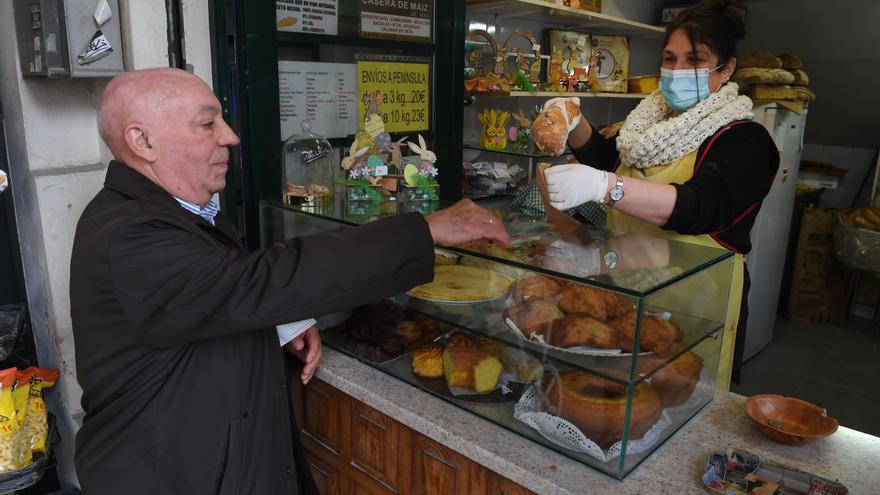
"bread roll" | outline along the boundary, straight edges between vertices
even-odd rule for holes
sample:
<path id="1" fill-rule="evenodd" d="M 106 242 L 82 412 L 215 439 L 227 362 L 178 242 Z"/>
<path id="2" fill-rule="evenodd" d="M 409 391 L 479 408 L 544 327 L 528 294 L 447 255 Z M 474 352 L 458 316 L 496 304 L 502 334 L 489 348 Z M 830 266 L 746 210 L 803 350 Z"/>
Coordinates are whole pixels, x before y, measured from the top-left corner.
<path id="1" fill-rule="evenodd" d="M 783 69 L 753 68 L 745 68 L 737 70 L 732 79 L 739 84 L 789 84 L 793 83 L 795 79 L 795 75 L 788 71 Z"/>
<path id="2" fill-rule="evenodd" d="M 783 64 L 782 60 L 774 54 L 767 52 L 757 51 L 745 55 L 739 62 L 739 67 L 746 68 L 750 67 L 759 68 L 782 68 Z"/>
<path id="3" fill-rule="evenodd" d="M 791 84 L 798 86 L 809 86 L 809 78 L 806 73 L 802 70 L 798 69 L 788 69 L 794 76 L 794 80 Z"/>
<path id="4" fill-rule="evenodd" d="M 749 96 L 754 100 L 790 100 L 788 101 L 798 100 L 798 93 L 789 86 L 787 85 L 769 85 L 759 84 L 751 87 L 749 91 Z"/>
<path id="5" fill-rule="evenodd" d="M 795 93 L 798 100 L 810 102 L 815 100 L 816 96 L 814 92 L 808 88 L 800 86 L 796 86 L 791 88 Z"/>
<path id="6" fill-rule="evenodd" d="M 802 69 L 802 63 L 801 59 L 797 56 L 792 54 L 780 54 L 779 58 L 782 63 L 782 68 L 791 70 L 794 69 Z"/>

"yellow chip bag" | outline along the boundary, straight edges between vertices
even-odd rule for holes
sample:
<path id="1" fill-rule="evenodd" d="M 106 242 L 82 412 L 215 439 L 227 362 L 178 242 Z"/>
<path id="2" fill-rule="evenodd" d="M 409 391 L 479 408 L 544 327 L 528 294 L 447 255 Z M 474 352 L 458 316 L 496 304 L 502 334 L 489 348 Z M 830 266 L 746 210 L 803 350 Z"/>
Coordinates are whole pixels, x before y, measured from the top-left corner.
<path id="1" fill-rule="evenodd" d="M 57 380 L 58 376 L 58 371 L 39 368 L 34 368 L 34 372 L 31 378 L 30 394 L 27 406 L 27 411 L 25 423 L 25 434 L 30 440 L 30 445 L 33 453 L 41 452 L 45 453 L 48 434 L 48 424 L 47 413 L 42 391 L 53 386 Z"/>
<path id="2" fill-rule="evenodd" d="M 17 433 L 15 409 L 13 398 L 13 388 L 15 381 L 17 372 L 17 368 L 11 368 L 0 371 L 0 473 L 8 472 L 17 469 L 16 457 L 17 449 Z"/>
<path id="3" fill-rule="evenodd" d="M 16 381 L 12 393 L 15 412 L 16 445 L 15 460 L 18 469 L 30 463 L 32 458 L 32 454 L 30 440 L 24 432 L 24 428 L 26 420 L 26 409 L 29 398 L 31 385 L 31 378 L 36 368 L 31 367 L 22 371 L 18 371 L 16 375 Z"/>

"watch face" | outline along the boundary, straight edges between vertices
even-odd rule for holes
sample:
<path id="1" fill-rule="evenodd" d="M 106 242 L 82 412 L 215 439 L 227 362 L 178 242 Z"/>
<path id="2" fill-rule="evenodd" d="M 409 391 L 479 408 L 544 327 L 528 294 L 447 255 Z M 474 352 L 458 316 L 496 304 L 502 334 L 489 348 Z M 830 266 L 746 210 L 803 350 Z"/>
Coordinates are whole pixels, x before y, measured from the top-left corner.
<path id="1" fill-rule="evenodd" d="M 615 201 L 618 201 L 622 199 L 624 195 L 623 190 L 620 186 L 615 186 L 615 187 L 611 189 L 610 194 L 611 199 Z"/>
<path id="2" fill-rule="evenodd" d="M 609 269 L 613 269 L 616 267 L 618 260 L 616 253 L 612 251 L 607 251 L 604 256 L 603 259 L 606 265 Z"/>

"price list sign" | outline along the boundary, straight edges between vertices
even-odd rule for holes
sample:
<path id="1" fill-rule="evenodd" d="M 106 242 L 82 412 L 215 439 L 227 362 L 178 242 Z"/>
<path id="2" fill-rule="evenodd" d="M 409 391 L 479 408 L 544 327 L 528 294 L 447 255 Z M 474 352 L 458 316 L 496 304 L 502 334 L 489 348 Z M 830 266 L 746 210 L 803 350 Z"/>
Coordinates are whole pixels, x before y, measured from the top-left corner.
<path id="1" fill-rule="evenodd" d="M 387 62 L 373 61 L 360 61 L 357 65 L 358 91 L 359 98 L 358 111 L 360 122 L 365 123 L 371 114 L 378 112 L 384 123 L 386 132 L 407 132 L 429 130 L 429 111 L 430 93 L 428 80 L 429 76 L 429 64 L 420 63 Z"/>
<path id="2" fill-rule="evenodd" d="M 360 0 L 361 10 L 360 16 L 361 22 L 361 36 L 370 37 L 425 42 L 431 42 L 432 8 L 433 0 Z"/>

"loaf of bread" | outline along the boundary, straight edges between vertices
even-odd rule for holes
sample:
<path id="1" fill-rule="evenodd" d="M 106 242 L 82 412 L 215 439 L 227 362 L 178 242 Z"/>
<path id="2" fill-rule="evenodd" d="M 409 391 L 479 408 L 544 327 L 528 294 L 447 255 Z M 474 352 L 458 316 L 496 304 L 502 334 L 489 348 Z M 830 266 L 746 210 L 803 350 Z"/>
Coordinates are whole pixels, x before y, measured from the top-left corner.
<path id="1" fill-rule="evenodd" d="M 739 84 L 790 84 L 794 82 L 795 78 L 794 74 L 784 69 L 756 68 L 745 68 L 738 70 L 733 76 L 733 81 Z"/>
<path id="2" fill-rule="evenodd" d="M 639 77 L 633 77 L 628 79 L 628 93 L 635 93 L 650 94 L 657 90 L 659 86 L 659 76 L 641 76 Z"/>
<path id="3" fill-rule="evenodd" d="M 749 96 L 754 100 L 787 100 L 791 101 L 798 100 L 798 93 L 789 86 L 787 85 L 774 85 L 758 84 L 750 87 L 749 92 Z"/>
<path id="4" fill-rule="evenodd" d="M 496 388 L 502 369 L 502 365 L 499 359 L 485 352 L 475 348 L 447 348 L 443 351 L 443 363 L 444 375 L 449 386 L 463 388 L 478 393 L 487 393 Z"/>
<path id="5" fill-rule="evenodd" d="M 568 136 L 569 125 L 580 115 L 578 106 L 567 100 L 564 105 L 564 110 L 557 105 L 552 105 L 536 117 L 531 128 L 531 136 L 538 149 L 548 152 L 556 156 L 560 155 L 564 152 Z"/>
<path id="6" fill-rule="evenodd" d="M 767 52 L 757 51 L 745 55 L 739 62 L 739 67 L 744 68 L 782 68 L 783 64 L 782 60 L 774 54 Z"/>
<path id="7" fill-rule="evenodd" d="M 808 88 L 800 86 L 795 86 L 791 88 L 795 93 L 798 100 L 810 102 L 815 100 L 816 96 L 814 92 Z"/>
<path id="8" fill-rule="evenodd" d="M 801 59 L 797 56 L 792 54 L 782 54 L 778 56 L 782 63 L 782 68 L 791 70 L 796 69 L 802 69 L 802 63 Z"/>
<path id="9" fill-rule="evenodd" d="M 794 79 L 791 84 L 798 86 L 809 86 L 809 78 L 803 70 L 799 69 L 788 69 L 794 75 Z"/>

